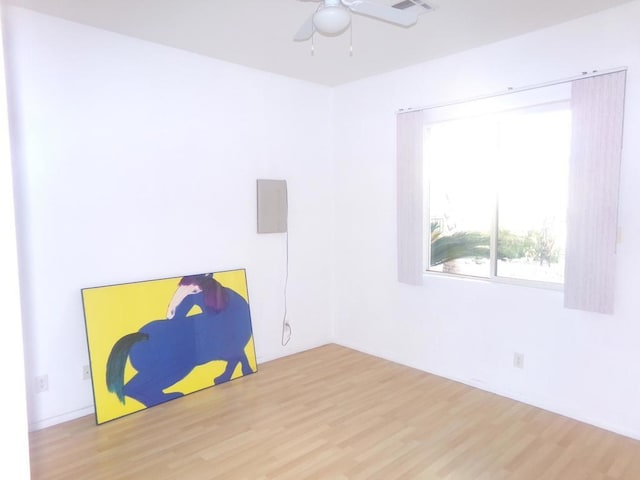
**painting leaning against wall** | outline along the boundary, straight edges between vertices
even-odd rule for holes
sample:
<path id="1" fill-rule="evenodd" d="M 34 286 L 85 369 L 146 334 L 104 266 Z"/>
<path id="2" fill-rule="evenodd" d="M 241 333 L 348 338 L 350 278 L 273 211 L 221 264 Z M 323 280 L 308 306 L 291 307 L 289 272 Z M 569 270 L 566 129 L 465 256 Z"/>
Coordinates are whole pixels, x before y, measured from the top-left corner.
<path id="1" fill-rule="evenodd" d="M 82 289 L 82 293 L 95 405 L 96 423 L 100 424 L 211 386 L 219 384 L 257 371 L 245 269 Z"/>

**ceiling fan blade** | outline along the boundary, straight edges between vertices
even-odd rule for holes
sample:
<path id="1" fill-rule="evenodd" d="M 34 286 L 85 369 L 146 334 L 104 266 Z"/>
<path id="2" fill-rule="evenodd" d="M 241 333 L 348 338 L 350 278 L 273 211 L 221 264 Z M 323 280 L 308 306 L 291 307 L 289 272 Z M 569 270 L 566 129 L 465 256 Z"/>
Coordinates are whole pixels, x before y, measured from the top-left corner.
<path id="1" fill-rule="evenodd" d="M 353 12 L 403 26 L 410 26 L 416 23 L 418 19 L 418 15 L 415 13 L 372 2 L 367 0 L 355 0 L 351 2 L 346 1 L 342 2 L 347 5 Z"/>
<path id="2" fill-rule="evenodd" d="M 300 28 L 294 37 L 294 41 L 304 41 L 309 39 L 313 36 L 314 30 L 313 19 L 313 15 L 311 15 Z"/>

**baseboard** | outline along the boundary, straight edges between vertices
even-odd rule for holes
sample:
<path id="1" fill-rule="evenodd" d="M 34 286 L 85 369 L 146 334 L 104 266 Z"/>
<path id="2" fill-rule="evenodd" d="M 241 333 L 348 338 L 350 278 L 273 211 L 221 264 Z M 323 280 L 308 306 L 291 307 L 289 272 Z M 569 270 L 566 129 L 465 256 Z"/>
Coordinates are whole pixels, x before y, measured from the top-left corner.
<path id="1" fill-rule="evenodd" d="M 594 418 L 566 407 L 566 405 L 560 405 L 548 398 L 527 396 L 501 388 L 500 387 L 471 379 L 466 379 L 458 377 L 447 372 L 432 370 L 427 370 L 417 365 L 401 362 L 389 356 L 381 355 L 344 342 L 334 342 L 335 344 L 396 363 L 460 383 L 507 398 L 587 424 L 636 440 L 640 440 L 640 432 L 628 428 L 620 425 Z"/>
<path id="2" fill-rule="evenodd" d="M 28 424 L 29 431 L 34 431 L 39 430 L 86 416 L 94 414 L 95 410 L 93 405 L 51 417 L 31 422 Z"/>
<path id="3" fill-rule="evenodd" d="M 31 422 L 28 425 L 29 431 L 34 431 L 39 430 L 76 419 L 85 416 L 94 414 L 95 410 L 93 405 L 81 409 L 46 418 Z M 311 343 L 293 346 L 286 346 L 279 350 L 273 350 L 261 355 L 257 356 L 258 368 L 260 364 L 283 357 L 298 353 L 327 344 L 328 342 Z"/>
<path id="4" fill-rule="evenodd" d="M 321 342 L 314 342 L 293 346 L 284 346 L 280 349 L 272 350 L 268 352 L 257 355 L 258 369 L 261 362 L 263 363 L 299 353 L 329 344 L 334 342 L 328 341 Z"/>

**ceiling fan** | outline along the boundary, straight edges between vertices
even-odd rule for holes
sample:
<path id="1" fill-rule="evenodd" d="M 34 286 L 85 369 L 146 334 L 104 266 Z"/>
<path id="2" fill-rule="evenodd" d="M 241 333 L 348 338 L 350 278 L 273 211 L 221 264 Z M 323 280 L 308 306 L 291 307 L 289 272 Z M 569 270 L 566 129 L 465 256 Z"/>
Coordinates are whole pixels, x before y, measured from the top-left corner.
<path id="1" fill-rule="evenodd" d="M 383 5 L 370 0 L 311 0 L 321 2 L 317 9 L 305 22 L 294 36 L 294 41 L 304 41 L 310 39 L 316 31 L 324 35 L 331 36 L 339 35 L 347 29 L 351 22 L 351 12 L 406 27 L 416 24 L 418 17 L 417 13 L 392 7 L 388 5 Z"/>

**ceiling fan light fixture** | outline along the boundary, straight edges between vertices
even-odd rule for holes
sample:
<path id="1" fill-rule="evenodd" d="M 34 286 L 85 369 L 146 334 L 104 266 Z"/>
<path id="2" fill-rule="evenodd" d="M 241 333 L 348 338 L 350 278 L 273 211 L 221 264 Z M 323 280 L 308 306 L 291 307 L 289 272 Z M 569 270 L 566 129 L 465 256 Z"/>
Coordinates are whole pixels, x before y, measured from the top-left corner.
<path id="1" fill-rule="evenodd" d="M 315 13 L 313 17 L 313 23 L 317 31 L 322 34 L 332 36 L 337 35 L 346 30 L 350 23 L 351 19 L 349 11 L 341 6 L 326 6 Z"/>

